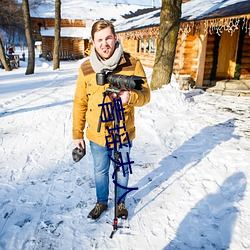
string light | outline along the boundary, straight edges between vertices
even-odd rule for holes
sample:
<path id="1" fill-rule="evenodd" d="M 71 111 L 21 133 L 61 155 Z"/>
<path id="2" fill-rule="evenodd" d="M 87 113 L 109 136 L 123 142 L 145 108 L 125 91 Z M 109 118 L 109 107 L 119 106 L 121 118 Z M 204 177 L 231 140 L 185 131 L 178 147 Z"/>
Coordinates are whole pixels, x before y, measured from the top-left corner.
<path id="1" fill-rule="evenodd" d="M 181 22 L 179 29 L 179 34 L 183 34 L 186 36 L 191 33 L 199 33 L 203 32 L 205 36 L 214 32 L 220 36 L 224 31 L 229 32 L 231 37 L 235 31 L 239 29 L 240 20 L 243 20 L 241 29 L 244 30 L 246 34 L 250 35 L 250 15 L 245 15 L 247 16 L 231 17 L 221 18 L 205 20 L 197 21 L 185 22 Z M 149 37 L 153 37 L 158 38 L 159 34 L 159 26 L 155 26 L 153 27 L 143 28 L 136 30 L 131 30 L 126 32 L 118 33 L 118 38 L 137 40 L 135 39 L 140 39 L 146 36 Z"/>
<path id="2" fill-rule="evenodd" d="M 242 17 L 221 18 L 214 19 L 204 20 L 197 22 L 191 22 L 181 23 L 180 26 L 179 33 L 183 33 L 186 35 L 190 33 L 190 32 L 201 33 L 202 31 L 205 36 L 208 34 L 213 34 L 211 33 L 216 32 L 216 34 L 220 36 L 224 30 L 225 31 L 229 33 L 230 33 L 231 37 L 233 35 L 235 31 L 239 29 L 240 20 L 244 20 L 243 21 L 242 29 L 245 29 L 245 31 L 249 36 L 250 34 L 250 20 L 249 22 L 250 17 L 248 16 L 240 16 Z"/>

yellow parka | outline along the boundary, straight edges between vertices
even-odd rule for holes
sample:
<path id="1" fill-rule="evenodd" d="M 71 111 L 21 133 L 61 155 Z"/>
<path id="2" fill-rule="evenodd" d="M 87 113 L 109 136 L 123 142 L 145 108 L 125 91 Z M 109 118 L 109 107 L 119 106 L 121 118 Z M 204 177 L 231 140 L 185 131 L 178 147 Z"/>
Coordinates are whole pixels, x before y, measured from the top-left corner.
<path id="1" fill-rule="evenodd" d="M 73 140 L 84 138 L 84 129 L 87 124 L 86 132 L 86 136 L 89 140 L 102 146 L 106 146 L 106 139 L 111 140 L 108 128 L 113 129 L 113 122 L 102 122 L 100 132 L 97 132 L 97 129 L 102 107 L 97 105 L 102 104 L 103 98 L 103 92 L 109 87 L 109 83 L 102 86 L 96 84 L 96 74 L 93 70 L 88 59 L 87 61 L 83 62 L 80 68 L 76 86 L 75 95 L 73 105 Z M 130 75 L 134 75 L 143 77 L 144 84 L 142 86 L 142 90 L 138 90 L 134 89 L 130 90 L 130 98 L 127 104 L 123 104 L 125 120 L 125 124 L 120 124 L 121 127 L 125 125 L 126 132 L 128 132 L 129 141 L 135 139 L 134 112 L 134 107 L 139 107 L 148 103 L 150 99 L 150 91 L 143 68 L 139 60 L 137 60 L 128 54 L 124 52 L 117 68 L 112 72 L 113 74 Z M 120 130 L 120 134 L 125 134 L 121 137 L 123 142 L 127 139 L 126 134 L 124 130 Z M 112 102 L 107 96 L 104 103 Z"/>

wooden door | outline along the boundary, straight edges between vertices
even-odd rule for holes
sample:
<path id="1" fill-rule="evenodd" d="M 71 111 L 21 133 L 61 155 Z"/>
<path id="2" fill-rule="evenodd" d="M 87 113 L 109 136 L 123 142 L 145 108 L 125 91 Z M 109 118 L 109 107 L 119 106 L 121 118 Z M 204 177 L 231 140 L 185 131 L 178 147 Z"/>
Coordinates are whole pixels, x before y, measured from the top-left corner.
<path id="1" fill-rule="evenodd" d="M 233 78 L 235 73 L 236 61 L 238 46 L 239 31 L 237 29 L 232 35 L 226 31 L 222 32 L 219 47 L 218 63 L 217 67 L 216 78 Z"/>

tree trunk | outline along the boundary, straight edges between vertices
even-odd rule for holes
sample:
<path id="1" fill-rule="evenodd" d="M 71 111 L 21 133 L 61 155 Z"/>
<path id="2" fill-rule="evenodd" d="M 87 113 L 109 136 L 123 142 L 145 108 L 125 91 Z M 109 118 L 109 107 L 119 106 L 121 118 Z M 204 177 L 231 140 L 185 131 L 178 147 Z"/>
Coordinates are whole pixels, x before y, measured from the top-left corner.
<path id="1" fill-rule="evenodd" d="M 61 0 L 55 0 L 55 26 L 54 41 L 53 58 L 53 70 L 60 68 L 59 47 L 60 49 L 60 35 L 61 11 Z"/>
<path id="2" fill-rule="evenodd" d="M 30 16 L 29 4 L 28 0 L 22 0 L 22 6 L 24 18 L 24 20 L 25 34 L 28 47 L 28 63 L 25 75 L 33 74 L 34 73 L 35 63 L 35 56 L 34 43 L 32 35 L 32 29 L 31 25 Z"/>
<path id="3" fill-rule="evenodd" d="M 181 6 L 182 0 L 162 0 L 162 5 L 160 17 L 160 27 L 157 48 L 155 61 L 153 71 L 151 84 L 150 85 L 152 90 L 156 89 L 161 88 L 163 84 L 167 84 L 170 83 L 175 55 L 175 51 L 177 42 L 180 21 L 181 13 Z"/>
<path id="4" fill-rule="evenodd" d="M 7 62 L 5 53 L 3 44 L 2 43 L 1 36 L 0 39 L 0 59 L 1 63 L 6 71 L 11 71 L 11 69 Z"/>

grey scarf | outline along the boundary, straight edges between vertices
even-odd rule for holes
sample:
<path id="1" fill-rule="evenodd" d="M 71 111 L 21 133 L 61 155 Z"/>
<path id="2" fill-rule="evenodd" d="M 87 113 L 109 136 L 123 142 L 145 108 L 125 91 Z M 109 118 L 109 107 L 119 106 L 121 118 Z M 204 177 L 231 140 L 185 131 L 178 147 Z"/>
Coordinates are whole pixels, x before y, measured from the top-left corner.
<path id="1" fill-rule="evenodd" d="M 117 41 L 115 45 L 115 49 L 113 54 L 110 58 L 106 60 L 102 60 L 95 50 L 94 46 L 93 45 L 92 51 L 90 55 L 90 63 L 93 69 L 96 73 L 100 73 L 103 69 L 105 69 L 113 71 L 117 66 L 119 62 L 123 52 L 123 48 L 120 42 Z"/>

